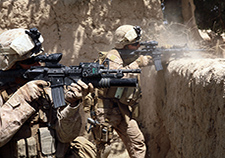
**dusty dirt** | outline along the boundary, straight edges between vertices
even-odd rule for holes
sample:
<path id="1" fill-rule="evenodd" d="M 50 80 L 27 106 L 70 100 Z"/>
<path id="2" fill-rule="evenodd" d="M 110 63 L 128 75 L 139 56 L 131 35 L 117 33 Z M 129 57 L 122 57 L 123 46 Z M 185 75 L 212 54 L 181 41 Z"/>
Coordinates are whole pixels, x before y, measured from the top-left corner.
<path id="1" fill-rule="evenodd" d="M 151 69 L 146 68 L 143 73 L 143 78 L 152 78 L 151 82 L 143 81 L 143 84 L 150 88 L 144 90 L 142 104 L 147 106 L 140 106 L 140 117 L 142 130 L 144 131 L 149 150 L 152 157 L 218 157 L 222 158 L 224 153 L 224 127 L 223 123 L 225 119 L 224 110 L 224 81 L 225 75 L 224 71 L 225 63 L 225 59 L 179 59 L 168 64 L 166 69 L 162 72 L 152 75 Z"/>
<path id="2" fill-rule="evenodd" d="M 164 60 L 164 70 L 159 72 L 155 71 L 154 66 L 143 68 L 142 73 L 143 97 L 140 104 L 138 121 L 141 129 L 145 136 L 147 147 L 147 158 L 190 158 L 197 157 L 221 158 L 225 155 L 224 96 L 224 83 L 225 73 L 223 72 L 225 65 L 225 60 L 221 58 L 208 59 L 198 55 L 193 58 L 186 58 L 175 60 Z M 26 28 L 37 27 L 41 32 L 45 39 L 44 46 L 46 52 L 51 53 L 63 52 L 63 57 L 62 64 L 69 65 L 77 65 L 81 62 L 91 62 L 96 58 L 99 50 L 106 51 L 112 48 L 112 39 L 113 33 L 118 26 L 125 24 L 140 25 L 144 31 L 144 40 L 157 40 L 162 44 L 171 44 L 190 42 L 190 38 L 180 36 L 181 33 L 188 35 L 190 30 L 185 31 L 176 25 L 176 33 L 170 26 L 166 31 L 162 24 L 162 15 L 159 0 L 131 0 L 110 0 L 106 1 L 96 0 L 41 0 L 37 1 L 25 0 L 4 0 L 0 2 L 0 33 L 9 29 L 21 27 Z M 116 139 L 110 157 L 128 157 L 123 145 L 119 139 Z"/>

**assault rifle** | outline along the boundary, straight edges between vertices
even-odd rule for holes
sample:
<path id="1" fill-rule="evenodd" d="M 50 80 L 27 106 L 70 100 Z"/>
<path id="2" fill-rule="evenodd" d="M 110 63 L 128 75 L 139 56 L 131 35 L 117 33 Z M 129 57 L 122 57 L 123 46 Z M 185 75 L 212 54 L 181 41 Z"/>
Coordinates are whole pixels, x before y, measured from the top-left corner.
<path id="1" fill-rule="evenodd" d="M 156 71 L 164 70 L 163 69 L 161 61 L 161 58 L 164 53 L 170 54 L 175 53 L 177 56 L 179 53 L 180 57 L 183 53 L 188 52 L 194 52 L 205 51 L 201 49 L 190 49 L 186 46 L 188 45 L 180 46 L 173 46 L 169 48 L 161 47 L 156 47 L 158 46 L 158 42 L 156 41 L 148 41 L 146 42 L 140 42 L 140 45 L 145 47 L 142 47 L 142 49 L 133 51 L 128 54 L 127 52 L 126 55 L 124 55 L 125 58 L 134 57 L 139 57 L 141 55 L 150 55 L 153 59 Z"/>
<path id="2" fill-rule="evenodd" d="M 44 55 L 40 55 L 32 58 L 31 60 L 45 63 L 45 66 L 34 66 L 27 70 L 23 69 L 17 69 L 2 71 L 0 71 L 0 87 L 8 83 L 15 81 L 17 77 L 29 80 L 27 81 L 34 80 L 41 80 L 50 81 L 51 85 L 52 96 L 55 108 L 66 105 L 65 104 L 63 85 L 69 85 L 72 83 L 76 83 L 80 78 L 83 82 L 87 83 L 92 83 L 94 87 L 98 88 L 119 87 L 133 87 L 137 86 L 138 81 L 134 78 L 122 78 L 124 75 L 124 73 L 139 73 L 142 71 L 139 69 L 110 69 L 98 63 L 80 63 L 79 66 L 65 66 L 58 63 L 62 57 L 62 53 L 55 53 L 57 54 Z"/>

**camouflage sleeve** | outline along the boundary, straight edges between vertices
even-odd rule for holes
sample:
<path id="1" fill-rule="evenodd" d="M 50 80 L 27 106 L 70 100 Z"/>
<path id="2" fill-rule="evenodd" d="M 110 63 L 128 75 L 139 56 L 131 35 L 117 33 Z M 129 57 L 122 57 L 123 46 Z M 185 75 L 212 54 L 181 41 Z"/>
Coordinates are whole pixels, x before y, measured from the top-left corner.
<path id="1" fill-rule="evenodd" d="M 18 96 L 17 99 L 11 97 L 6 103 L 0 106 L 0 147 L 6 144 L 20 128 L 24 123 L 35 111 L 35 109 L 27 102 L 23 100 L 20 100 Z M 16 94 L 14 95 L 19 95 L 17 94 Z M 0 101 L 1 103 L 3 102 L 1 101 Z"/>
<path id="2" fill-rule="evenodd" d="M 56 125 L 56 131 L 58 139 L 63 143 L 67 143 L 70 142 L 79 135 L 80 130 L 79 130 L 81 127 L 81 117 L 79 113 L 80 104 L 76 105 L 78 106 L 72 107 L 69 105 L 62 109 L 58 109 L 57 115 L 58 119 L 58 121 Z"/>

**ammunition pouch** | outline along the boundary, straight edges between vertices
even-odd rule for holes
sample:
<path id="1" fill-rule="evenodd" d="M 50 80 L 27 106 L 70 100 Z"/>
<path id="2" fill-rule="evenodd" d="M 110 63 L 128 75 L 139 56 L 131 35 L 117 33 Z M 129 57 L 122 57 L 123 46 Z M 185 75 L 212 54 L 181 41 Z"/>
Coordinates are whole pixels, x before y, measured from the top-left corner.
<path id="1" fill-rule="evenodd" d="M 104 100 L 104 99 L 108 99 L 112 101 L 114 100 L 126 105 L 133 106 L 136 104 L 141 97 L 141 91 L 139 87 L 129 87 L 123 88 L 125 87 L 121 87 L 115 88 L 117 87 L 112 87 L 104 90 L 102 89 L 98 89 L 96 93 L 96 97 L 97 97 Z M 104 107 L 99 105 L 98 105 L 98 107 Z M 99 101 L 98 102 L 99 104 Z"/>
<path id="2" fill-rule="evenodd" d="M 93 134 L 94 138 L 95 139 L 97 144 L 104 143 L 109 143 L 113 136 L 113 128 L 110 124 L 109 126 L 109 123 L 98 123 L 100 124 L 96 124 L 92 129 Z"/>
<path id="3" fill-rule="evenodd" d="M 37 149 L 37 145 L 36 141 L 34 137 L 28 137 L 30 138 L 22 139 L 18 140 L 17 143 L 17 157 L 37 157 L 38 155 Z"/>
<path id="4" fill-rule="evenodd" d="M 138 101 L 141 97 L 141 93 L 139 88 L 133 87 L 128 87 L 124 88 L 121 87 L 117 88 L 117 90 L 115 96 L 119 96 L 119 98 L 118 98 L 120 103 L 127 105 L 132 106 L 136 105 Z M 119 91 L 123 91 L 121 95 L 117 95 L 118 92 L 120 94 L 121 92 Z"/>
<path id="5" fill-rule="evenodd" d="M 113 109 L 115 107 L 119 107 L 120 111 L 122 115 L 126 121 L 127 123 L 130 119 L 131 118 L 137 118 L 139 115 L 139 111 L 138 107 L 139 103 L 138 104 L 140 97 L 141 99 L 141 91 L 139 87 L 110 87 L 112 88 L 104 89 L 97 89 L 95 93 L 95 108 Z"/>
<path id="6" fill-rule="evenodd" d="M 40 145 L 41 153 L 46 156 L 51 156 L 51 155 L 55 154 L 56 150 L 55 146 L 55 142 L 54 131 L 52 130 L 47 127 L 43 127 L 38 129 L 39 131 L 39 135 Z"/>
<path id="7" fill-rule="evenodd" d="M 137 118 L 139 115 L 139 100 L 141 97 L 141 92 L 139 88 L 135 87 L 128 87 L 123 89 L 123 93 L 119 101 L 121 103 L 125 105 L 128 105 L 129 110 L 131 113 L 131 117 L 133 118 Z"/>
<path id="8" fill-rule="evenodd" d="M 139 87 L 122 87 L 114 88 L 116 87 L 112 87 L 104 90 L 102 89 L 98 89 L 96 93 L 96 95 L 95 104 L 96 108 L 112 108 L 119 105 L 116 103 L 120 103 L 129 106 L 129 108 L 132 113 L 133 116 L 136 117 L 138 116 L 138 109 L 139 101 L 141 97 L 141 91 Z"/>
<path id="9" fill-rule="evenodd" d="M 41 127 L 43 128 L 39 128 L 38 131 L 39 141 L 33 136 L 20 139 L 16 141 L 16 154 L 18 158 L 25 157 L 38 157 L 41 153 L 41 157 L 45 157 L 54 156 L 56 151 L 55 144 L 54 132 L 47 127 Z"/>

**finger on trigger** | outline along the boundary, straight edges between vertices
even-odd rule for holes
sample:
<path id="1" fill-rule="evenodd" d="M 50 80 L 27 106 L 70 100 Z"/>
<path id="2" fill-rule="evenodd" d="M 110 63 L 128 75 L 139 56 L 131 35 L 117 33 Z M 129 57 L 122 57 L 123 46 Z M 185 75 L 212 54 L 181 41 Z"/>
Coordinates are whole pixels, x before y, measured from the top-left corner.
<path id="1" fill-rule="evenodd" d="M 77 83 L 84 89 L 88 89 L 88 85 L 83 82 L 84 81 L 78 80 Z"/>
<path id="2" fill-rule="evenodd" d="M 90 83 L 88 84 L 89 90 L 91 93 L 94 91 L 94 87 L 92 83 Z"/>
<path id="3" fill-rule="evenodd" d="M 43 87 L 45 87 L 50 86 L 50 82 L 48 82 L 43 80 L 39 80 L 38 82 L 37 80 L 37 85 Z"/>
<path id="4" fill-rule="evenodd" d="M 78 93 L 79 89 L 74 86 L 69 86 L 68 89 L 69 91 L 76 92 L 77 91 Z"/>
<path id="5" fill-rule="evenodd" d="M 47 82 L 47 86 L 51 86 L 51 83 L 49 81 L 45 81 Z"/>
<path id="6" fill-rule="evenodd" d="M 75 83 L 72 83 L 70 87 L 71 90 L 74 91 L 82 91 L 81 85 L 80 87 L 78 84 Z"/>

